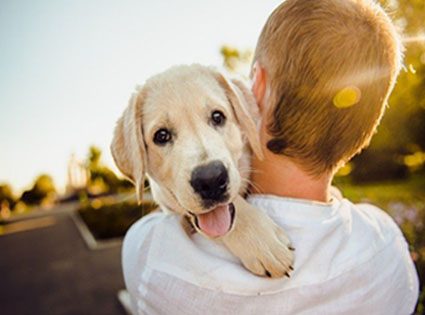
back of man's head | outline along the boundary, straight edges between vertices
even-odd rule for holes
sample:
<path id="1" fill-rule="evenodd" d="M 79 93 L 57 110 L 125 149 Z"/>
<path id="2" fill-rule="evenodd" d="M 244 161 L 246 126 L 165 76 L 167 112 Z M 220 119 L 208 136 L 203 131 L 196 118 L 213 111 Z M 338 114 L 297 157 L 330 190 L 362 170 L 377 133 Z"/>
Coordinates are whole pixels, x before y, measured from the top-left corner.
<path id="1" fill-rule="evenodd" d="M 401 45 L 396 31 L 389 18 L 379 6 L 370 0 L 287 0 L 272 13 L 263 29 L 258 41 L 254 59 L 266 70 L 268 95 L 266 100 L 269 111 L 267 129 L 272 138 L 267 144 L 268 149 L 274 153 L 292 157 L 301 162 L 303 168 L 312 175 L 334 170 L 349 159 L 367 145 L 379 122 L 401 66 Z"/>

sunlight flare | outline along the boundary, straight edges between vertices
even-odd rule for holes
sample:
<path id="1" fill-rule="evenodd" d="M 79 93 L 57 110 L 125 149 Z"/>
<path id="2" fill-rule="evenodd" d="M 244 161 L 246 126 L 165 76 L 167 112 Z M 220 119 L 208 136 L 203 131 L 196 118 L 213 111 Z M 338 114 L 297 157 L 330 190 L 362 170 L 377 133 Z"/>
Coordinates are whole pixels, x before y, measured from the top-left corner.
<path id="1" fill-rule="evenodd" d="M 406 44 L 411 43 L 425 43 L 425 35 L 423 32 L 422 34 L 418 34 L 416 35 L 403 37 L 402 42 Z"/>
<path id="2" fill-rule="evenodd" d="M 344 88 L 337 92 L 337 93 L 333 99 L 333 102 L 334 106 L 340 109 L 350 107 L 356 104 L 360 101 L 361 97 L 361 92 L 359 88 L 355 86 L 349 86 Z"/>

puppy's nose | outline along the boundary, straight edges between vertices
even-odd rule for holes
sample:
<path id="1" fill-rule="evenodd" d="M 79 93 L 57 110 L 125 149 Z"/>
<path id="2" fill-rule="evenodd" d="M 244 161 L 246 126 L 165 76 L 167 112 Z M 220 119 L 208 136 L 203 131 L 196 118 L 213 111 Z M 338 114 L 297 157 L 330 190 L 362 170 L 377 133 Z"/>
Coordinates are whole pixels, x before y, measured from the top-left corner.
<path id="1" fill-rule="evenodd" d="M 224 199 L 227 189 L 227 185 L 229 180 L 228 173 L 225 167 L 221 161 L 214 161 L 206 165 L 196 167 L 193 171 L 191 176 L 190 185 L 194 188 L 195 192 L 199 194 L 204 200 L 221 201 Z"/>

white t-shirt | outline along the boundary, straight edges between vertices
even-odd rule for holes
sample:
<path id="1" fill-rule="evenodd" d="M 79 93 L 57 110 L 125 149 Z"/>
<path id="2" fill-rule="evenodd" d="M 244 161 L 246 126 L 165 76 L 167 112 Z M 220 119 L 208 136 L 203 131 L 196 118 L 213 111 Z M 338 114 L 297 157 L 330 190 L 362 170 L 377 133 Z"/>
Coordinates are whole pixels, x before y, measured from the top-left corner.
<path id="1" fill-rule="evenodd" d="M 177 215 L 158 212 L 146 216 L 133 225 L 126 236 L 123 246 L 123 267 L 125 282 L 131 298 L 134 314 L 203 314 L 238 314 L 370 314 L 400 315 L 413 313 L 418 295 L 418 277 L 409 253 L 407 244 L 399 229 L 391 218 L 381 210 L 368 204 L 355 205 L 345 199 L 334 200 L 329 204 L 263 195 L 256 195 L 249 198 L 250 202 L 267 213 L 274 221 L 285 229 L 296 249 L 294 268 L 290 278 L 272 279 L 258 277 L 246 271 L 225 247 L 198 234 L 188 237 L 182 228 Z"/>

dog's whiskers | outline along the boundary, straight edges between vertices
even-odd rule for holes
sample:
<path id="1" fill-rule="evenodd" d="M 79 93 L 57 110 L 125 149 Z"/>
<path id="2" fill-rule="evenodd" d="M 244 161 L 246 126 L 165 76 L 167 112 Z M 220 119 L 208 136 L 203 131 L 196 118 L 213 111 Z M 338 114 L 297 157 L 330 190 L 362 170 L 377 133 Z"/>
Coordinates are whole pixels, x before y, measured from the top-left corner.
<path id="1" fill-rule="evenodd" d="M 248 187 L 252 187 L 254 190 L 259 192 L 262 191 L 260 186 L 249 179 L 242 178 L 242 182 L 247 184 Z"/>
<path id="2" fill-rule="evenodd" d="M 239 168 L 239 171 L 242 172 L 247 172 L 251 174 L 253 173 L 257 174 L 261 174 L 265 172 L 264 171 L 250 168 Z"/>

